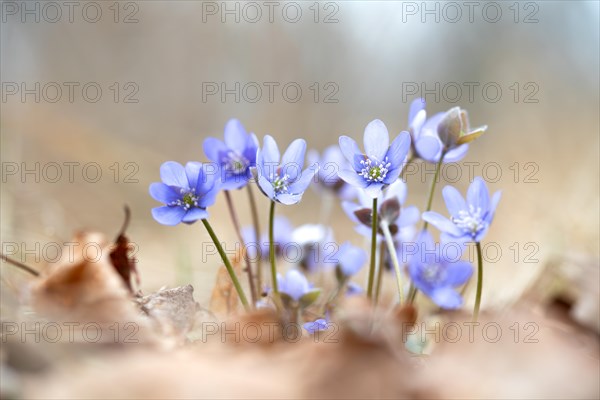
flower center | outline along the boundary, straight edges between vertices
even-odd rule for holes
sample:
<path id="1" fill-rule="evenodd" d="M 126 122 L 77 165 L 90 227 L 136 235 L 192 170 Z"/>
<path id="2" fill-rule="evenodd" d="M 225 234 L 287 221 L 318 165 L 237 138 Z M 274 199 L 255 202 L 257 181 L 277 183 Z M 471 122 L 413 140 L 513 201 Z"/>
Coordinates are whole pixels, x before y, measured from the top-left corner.
<path id="1" fill-rule="evenodd" d="M 232 151 L 230 151 L 227 156 L 224 162 L 226 170 L 233 172 L 235 174 L 240 174 L 245 172 L 250 162 L 242 155 L 240 155 Z"/>
<path id="2" fill-rule="evenodd" d="M 192 191 L 187 191 L 184 189 L 180 189 L 181 199 L 176 200 L 170 203 L 169 202 L 169 206 L 177 206 L 181 207 L 185 210 L 188 210 L 193 207 L 198 207 L 198 203 L 199 197 Z"/>
<path id="3" fill-rule="evenodd" d="M 452 222 L 465 232 L 469 234 L 474 237 L 478 233 L 482 230 L 486 228 L 487 224 L 483 219 L 482 210 L 480 207 L 476 208 L 472 205 L 469 205 L 469 210 L 463 210 L 459 211 L 457 216 L 451 218 Z"/>
<path id="4" fill-rule="evenodd" d="M 360 163 L 363 167 L 359 174 L 360 175 L 369 182 L 381 182 L 385 179 L 391 165 L 388 161 L 388 156 L 381 162 L 374 161 L 369 158 L 360 161 Z"/>
<path id="5" fill-rule="evenodd" d="M 286 193 L 288 190 L 288 186 L 287 182 L 289 178 L 289 174 L 285 174 L 282 176 L 274 174 L 271 174 L 270 178 L 274 190 L 277 194 L 282 193 Z"/>

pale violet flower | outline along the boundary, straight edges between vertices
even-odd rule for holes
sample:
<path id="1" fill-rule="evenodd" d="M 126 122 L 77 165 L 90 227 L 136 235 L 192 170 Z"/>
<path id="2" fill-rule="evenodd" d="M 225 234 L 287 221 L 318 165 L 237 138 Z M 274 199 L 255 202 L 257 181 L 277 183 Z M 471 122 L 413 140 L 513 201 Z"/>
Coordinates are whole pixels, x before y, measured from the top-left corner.
<path id="1" fill-rule="evenodd" d="M 232 119 L 227 122 L 224 132 L 224 141 L 211 137 L 204 140 L 203 147 L 206 156 L 220 167 L 221 177 L 221 185 L 224 190 L 228 190 L 240 188 L 246 185 L 252 176 L 250 171 L 255 165 L 258 142 L 256 136 L 252 133 L 248 134 L 239 120 Z"/>
<path id="2" fill-rule="evenodd" d="M 397 180 L 404 165 L 407 154 L 410 148 L 410 136 L 408 132 L 402 132 L 390 143 L 389 133 L 384 123 L 378 119 L 369 123 L 365 129 L 363 141 L 364 145 L 364 153 L 360 150 L 356 142 L 348 136 L 340 136 L 339 141 L 340 149 L 350 164 L 350 168 L 341 170 L 339 174 L 340 178 L 357 188 L 364 189 L 371 198 L 378 197 L 384 187 L 393 183 Z"/>
<path id="3" fill-rule="evenodd" d="M 176 225 L 182 222 L 189 224 L 201 219 L 205 219 L 209 216 L 206 208 L 214 203 L 218 192 L 220 188 L 218 184 L 217 173 L 206 165 L 198 162 L 188 162 L 185 167 L 175 161 L 169 161 L 162 164 L 160 168 L 160 175 L 162 182 L 152 183 L 149 188 L 150 195 L 156 200 L 165 204 L 164 206 L 153 208 L 152 213 L 155 220 L 164 225 Z"/>
<path id="4" fill-rule="evenodd" d="M 301 199 L 303 194 L 318 171 L 318 165 L 316 164 L 303 171 L 304 160 L 306 148 L 306 142 L 300 138 L 293 141 L 281 157 L 278 147 L 275 141 L 271 136 L 267 135 L 263 141 L 263 147 L 258 150 L 256 158 L 256 169 L 258 184 L 261 191 L 272 200 L 281 203 L 288 205 L 298 203 Z"/>
<path id="5" fill-rule="evenodd" d="M 423 219 L 436 227 L 442 231 L 441 238 L 443 242 L 480 242 L 487 232 L 492 221 L 501 196 L 501 192 L 497 192 L 490 198 L 489 192 L 484 180 L 480 177 L 476 177 L 469 187 L 467 193 L 466 201 L 459 192 L 453 186 L 446 186 L 442 192 L 447 208 L 450 214 L 450 219 L 447 218 L 436 212 L 431 211 L 423 213 Z"/>

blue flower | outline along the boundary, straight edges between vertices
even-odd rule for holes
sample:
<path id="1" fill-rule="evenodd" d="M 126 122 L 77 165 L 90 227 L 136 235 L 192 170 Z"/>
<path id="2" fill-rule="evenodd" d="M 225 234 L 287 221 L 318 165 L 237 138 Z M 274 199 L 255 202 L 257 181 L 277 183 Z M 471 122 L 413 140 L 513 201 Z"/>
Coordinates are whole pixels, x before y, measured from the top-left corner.
<path id="1" fill-rule="evenodd" d="M 351 245 L 349 242 L 344 242 L 339 248 L 336 255 L 339 271 L 342 273 L 344 277 L 350 277 L 356 274 L 364 265 L 367 259 L 367 254 L 362 248 Z"/>
<path id="2" fill-rule="evenodd" d="M 239 120 L 232 119 L 227 122 L 224 132 L 224 142 L 211 136 L 204 140 L 203 147 L 206 156 L 220 167 L 222 184 L 222 188 L 226 190 L 238 189 L 246 185 L 251 177 L 250 168 L 255 166 L 257 147 L 258 149 L 258 141 L 256 137 L 253 133 L 248 134 Z"/>
<path id="3" fill-rule="evenodd" d="M 266 135 L 263 141 L 263 147 L 258 150 L 256 158 L 256 171 L 260 190 L 268 197 L 272 200 L 288 205 L 298 203 L 301 199 L 303 194 L 318 171 L 318 165 L 316 164 L 303 171 L 304 160 L 306 148 L 306 142 L 301 139 L 297 139 L 292 142 L 281 158 L 278 147 L 274 139 L 270 136 Z"/>
<path id="4" fill-rule="evenodd" d="M 333 193 L 343 200 L 350 200 L 356 197 L 357 189 L 340 178 L 338 174 L 340 170 L 350 168 L 350 166 L 348 162 L 337 145 L 333 145 L 326 148 L 320 156 L 317 150 L 310 150 L 307 155 L 308 159 L 311 164 L 318 163 L 319 167 L 318 178 L 314 185 L 317 191 L 329 191 Z"/>
<path id="5" fill-rule="evenodd" d="M 473 272 L 473 268 L 470 262 L 452 259 L 448 250 L 434 244 L 432 237 L 427 231 L 423 231 L 419 236 L 416 243 L 416 252 L 408 259 L 408 268 L 411 279 L 416 288 L 432 299 L 432 301 L 442 308 L 451 309 L 459 308 L 463 302 L 462 298 L 455 288 L 460 286 L 467 282 Z M 465 249 L 461 246 L 460 253 Z"/>
<path id="6" fill-rule="evenodd" d="M 303 325 L 303 327 L 309 334 L 313 334 L 318 331 L 328 330 L 328 322 L 325 318 L 321 318 L 312 322 L 308 322 Z"/>
<path id="7" fill-rule="evenodd" d="M 459 192 L 453 186 L 446 186 L 442 192 L 447 208 L 451 216 L 449 219 L 433 211 L 423 213 L 423 219 L 435 226 L 442 231 L 441 238 L 443 242 L 466 242 L 470 241 L 479 242 L 483 239 L 492 221 L 501 196 L 501 191 L 496 192 L 491 199 L 485 181 L 480 177 L 476 177 L 468 188 L 466 201 Z"/>
<path id="8" fill-rule="evenodd" d="M 406 183 L 401 180 L 398 180 L 390 185 L 385 193 L 378 196 L 378 213 L 379 221 L 384 219 L 388 222 L 392 235 L 398 235 L 400 240 L 410 240 L 414 234 L 414 225 L 419 221 L 420 217 L 418 208 L 414 206 L 406 207 L 402 207 L 407 197 L 407 188 Z M 363 192 L 358 194 L 358 203 L 350 202 L 343 202 L 342 207 L 351 220 L 357 224 L 356 231 L 362 235 L 367 237 L 371 237 L 371 215 L 372 199 Z M 383 233 L 379 231 L 380 237 L 383 237 Z"/>
<path id="9" fill-rule="evenodd" d="M 314 297 L 313 302 L 316 297 L 311 295 L 320 293 L 320 289 L 314 289 L 303 274 L 297 270 L 293 269 L 287 272 L 284 279 L 279 273 L 277 276 L 278 289 L 280 293 L 286 295 L 295 302 L 302 302 L 302 300 L 310 297 Z"/>
<path id="10" fill-rule="evenodd" d="M 411 110 L 409 116 L 409 124 L 413 140 L 413 147 L 417 155 L 424 160 L 433 163 L 439 162 L 443 152 L 444 154 L 443 162 L 457 162 L 465 156 L 468 150 L 468 143 L 478 137 L 485 132 L 488 126 L 483 126 L 474 130 L 470 129 L 468 117 L 466 110 L 455 107 L 446 112 L 438 113 L 424 121 L 425 113 L 423 100 L 417 98 L 411 105 Z"/>
<path id="11" fill-rule="evenodd" d="M 390 145 L 388 131 L 384 123 L 380 120 L 374 120 L 367 125 L 363 137 L 365 153 L 361 152 L 356 142 L 348 136 L 340 136 L 339 141 L 340 149 L 350 164 L 350 168 L 339 171 L 339 177 L 348 183 L 358 188 L 364 189 L 371 198 L 376 198 L 384 187 L 393 183 L 398 179 L 408 152 L 410 148 L 410 134 L 404 131 L 399 134 Z"/>
<path id="12" fill-rule="evenodd" d="M 164 225 L 176 225 L 182 222 L 189 224 L 208 217 L 207 207 L 214 204 L 216 196 L 220 188 L 218 184 L 217 173 L 209 165 L 196 162 L 188 162 L 185 167 L 176 162 L 170 161 L 162 164 L 160 170 L 161 182 L 152 183 L 149 188 L 150 195 L 156 200 L 165 204 L 165 206 L 153 208 L 152 213 L 155 220 Z"/>
<path id="13" fill-rule="evenodd" d="M 252 261 L 259 257 L 267 260 L 269 256 L 269 241 L 267 233 L 263 233 L 259 241 L 256 240 L 255 228 L 252 226 L 246 226 L 242 228 L 242 238 L 247 249 L 248 256 Z M 277 257 L 281 257 L 283 249 L 292 241 L 292 225 L 286 217 L 280 216 L 276 216 L 274 220 L 274 233 L 275 253 Z"/>

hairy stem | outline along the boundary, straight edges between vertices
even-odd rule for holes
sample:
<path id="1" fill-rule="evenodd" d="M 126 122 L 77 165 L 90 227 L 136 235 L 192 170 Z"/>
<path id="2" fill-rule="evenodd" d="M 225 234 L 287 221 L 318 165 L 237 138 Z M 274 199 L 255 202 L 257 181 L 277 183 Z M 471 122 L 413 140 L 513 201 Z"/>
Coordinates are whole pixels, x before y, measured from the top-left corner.
<path id="1" fill-rule="evenodd" d="M 378 303 L 382 282 L 383 271 L 385 267 L 385 242 L 381 242 L 379 250 L 379 264 L 377 274 L 377 279 L 375 285 L 374 305 L 377 305 Z"/>
<path id="2" fill-rule="evenodd" d="M 371 226 L 372 229 L 371 242 L 370 267 L 368 279 L 368 285 L 367 296 L 370 300 L 372 297 L 373 285 L 376 262 L 377 233 L 378 228 L 377 225 L 378 220 L 377 211 L 377 198 L 374 198 L 373 200 L 371 220 L 372 221 Z"/>
<path id="3" fill-rule="evenodd" d="M 431 183 L 429 195 L 426 209 L 425 211 L 427 212 L 431 210 L 434 194 L 439 175 L 441 168 L 443 158 L 445 154 L 443 152 L 440 159 L 440 160 L 437 164 L 435 174 L 432 183 Z M 428 223 L 429 222 L 425 221 L 423 229 L 423 231 L 427 231 L 428 227 Z"/>
<path id="4" fill-rule="evenodd" d="M 237 237 L 241 246 L 245 247 L 244 241 L 241 233 L 241 229 L 238 217 L 234 207 L 230 192 L 229 190 L 225 190 L 224 192 L 227 204 Z M 245 250 L 244 253 L 244 258 L 246 265 L 246 271 L 248 276 L 250 292 L 253 305 L 256 304 L 257 299 L 256 295 L 256 291 L 253 273 L 251 264 L 248 256 Z"/>
<path id="5" fill-rule="evenodd" d="M 32 275 L 37 277 L 41 274 L 40 273 L 34 269 L 18 261 L 12 259 L 3 254 L 0 253 L 0 258 L 6 262 L 22 270 L 27 272 Z"/>
<path id="6" fill-rule="evenodd" d="M 211 238 L 217 249 L 224 263 L 232 281 L 240 299 L 246 310 L 246 311 L 250 311 L 250 307 L 248 301 L 232 266 L 216 235 L 208 221 L 206 219 L 202 219 L 202 221 Z"/>
<path id="7" fill-rule="evenodd" d="M 260 230 L 258 210 L 251 184 L 247 184 L 247 191 L 249 199 L 250 206 L 255 235 L 256 244 L 257 248 L 260 248 Z M 259 256 L 256 261 L 256 269 L 257 295 L 260 297 L 262 290 L 262 261 L 259 252 Z"/>
<path id="8" fill-rule="evenodd" d="M 397 285 L 399 296 L 399 304 L 402 304 L 404 299 L 403 297 L 402 278 L 402 272 L 401 272 L 395 247 L 394 245 L 392 236 L 387 222 L 382 220 L 381 224 L 381 228 L 384 234 L 385 239 L 392 262 L 395 270 L 396 276 Z"/>
<path id="9" fill-rule="evenodd" d="M 279 296 L 276 265 L 275 256 L 274 230 L 274 224 L 275 204 L 276 204 L 273 200 L 270 207 L 269 224 L 269 255 L 271 270 L 271 275 L 273 291 L 275 297 L 278 298 Z"/>
<path id="10" fill-rule="evenodd" d="M 477 255 L 478 261 L 478 271 L 477 286 L 473 317 L 473 322 L 476 322 L 478 317 L 480 306 L 482 294 L 483 278 L 483 263 L 482 252 L 480 242 L 476 242 Z"/>

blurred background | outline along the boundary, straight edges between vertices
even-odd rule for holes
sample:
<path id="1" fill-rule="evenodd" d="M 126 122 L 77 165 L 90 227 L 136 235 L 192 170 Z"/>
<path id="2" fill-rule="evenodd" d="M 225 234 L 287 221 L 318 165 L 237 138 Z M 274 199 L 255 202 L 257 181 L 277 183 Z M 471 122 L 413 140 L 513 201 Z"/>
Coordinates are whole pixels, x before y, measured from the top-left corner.
<path id="1" fill-rule="evenodd" d="M 484 176 L 492 190 L 503 190 L 503 198 L 487 241 L 496 243 L 503 253 L 487 267 L 485 301 L 504 303 L 514 299 L 546 263 L 563 256 L 587 257 L 597 263 L 599 248 L 599 6 L 597 1 L 503 2 L 466 4 L 437 2 L 288 2 L 258 3 L 179 1 L 76 2 L 72 9 L 61 2 L 2 2 L 1 42 L 1 232 L 3 247 L 18 245 L 16 258 L 39 268 L 57 252 L 47 244 L 68 242 L 76 230 L 98 230 L 113 238 L 123 221 L 122 204 L 129 204 L 134 216 L 127 234 L 136 243 L 143 291 L 192 282 L 197 300 L 206 306 L 219 261 L 216 255 L 203 256 L 202 245 L 210 240 L 201 225 L 166 227 L 154 222 L 149 211 L 158 204 L 148 195 L 148 184 L 159 180 L 159 166 L 165 161 L 203 160 L 202 141 L 208 136 L 222 137 L 225 122 L 234 116 L 260 137 L 271 133 L 282 148 L 298 136 L 307 140 L 309 147 L 322 151 L 344 133 L 360 141 L 366 124 L 377 117 L 383 120 L 393 136 L 406 128 L 409 103 L 416 97 L 425 96 L 429 115 L 458 105 L 469 110 L 472 126 L 487 124 L 489 133 L 474 143 L 459 168 L 442 169 L 442 176 L 465 192 L 472 174 Z M 277 208 L 295 224 L 319 222 L 320 198 L 310 190 L 299 205 Z M 434 168 L 421 168 L 409 176 L 409 203 L 423 208 Z M 222 194 L 210 211 L 213 228 L 232 246 L 236 240 Z M 331 220 L 336 240 L 364 243 L 336 203 Z M 250 222 L 245 192 L 233 195 L 244 225 Z M 266 228 L 268 201 L 260 197 L 262 228 Z M 446 213 L 439 191 L 433 209 Z"/>

